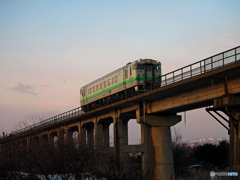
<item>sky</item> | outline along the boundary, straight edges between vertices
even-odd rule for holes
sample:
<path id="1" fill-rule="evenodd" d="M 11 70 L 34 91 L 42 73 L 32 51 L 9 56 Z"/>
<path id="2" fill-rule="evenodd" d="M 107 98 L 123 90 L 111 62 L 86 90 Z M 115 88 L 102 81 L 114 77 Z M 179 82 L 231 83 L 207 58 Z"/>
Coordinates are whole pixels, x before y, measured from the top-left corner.
<path id="1" fill-rule="evenodd" d="M 29 120 L 33 122 L 50 117 L 80 106 L 80 88 L 90 82 L 131 62 L 140 58 L 149 58 L 161 61 L 163 74 L 167 73 L 226 50 L 240 45 L 240 0 L 200 0 L 165 1 L 159 0 L 155 1 L 131 0 L 126 1 L 94 0 L 90 1 L 76 0 L 54 0 L 50 1 L 44 0 L 39 1 L 35 0 L 0 0 L 0 132 L 10 133 L 20 126 L 19 122 Z M 174 126 L 183 136 L 183 141 L 195 139 L 199 137 L 222 137 L 228 139 L 227 131 L 202 108 L 186 112 L 186 125 L 183 121 Z M 140 136 L 140 126 L 132 119 L 129 123 L 129 143 L 139 142 Z"/>

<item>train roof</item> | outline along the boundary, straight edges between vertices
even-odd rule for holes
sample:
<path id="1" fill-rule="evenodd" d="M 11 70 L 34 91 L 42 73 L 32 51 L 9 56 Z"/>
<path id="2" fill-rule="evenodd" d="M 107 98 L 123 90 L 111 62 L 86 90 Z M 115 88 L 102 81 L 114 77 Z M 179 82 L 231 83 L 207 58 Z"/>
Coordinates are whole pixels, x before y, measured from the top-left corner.
<path id="1" fill-rule="evenodd" d="M 136 60 L 132 62 L 127 63 L 125 66 L 121 67 L 114 71 L 111 71 L 113 72 L 106 74 L 108 75 L 102 76 L 102 77 L 95 80 L 90 83 L 85 85 L 85 86 L 81 87 L 80 89 L 84 88 L 86 86 L 89 86 L 98 82 L 99 81 L 100 81 L 112 75 L 113 74 L 114 74 L 120 71 L 125 67 L 125 68 L 131 66 L 131 64 L 138 63 L 143 62 L 141 61 L 145 62 L 147 60 L 156 61 L 157 63 L 157 60 L 149 59 L 138 59 L 140 60 Z M 159 60 L 158 62 L 160 63 Z"/>

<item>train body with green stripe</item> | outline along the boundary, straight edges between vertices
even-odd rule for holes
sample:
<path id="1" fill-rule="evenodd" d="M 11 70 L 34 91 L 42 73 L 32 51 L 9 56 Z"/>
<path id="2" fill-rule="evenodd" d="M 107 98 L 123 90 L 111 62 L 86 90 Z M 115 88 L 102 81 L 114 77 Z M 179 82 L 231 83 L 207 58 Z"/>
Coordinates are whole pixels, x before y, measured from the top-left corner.
<path id="1" fill-rule="evenodd" d="M 123 96 L 127 96 L 142 90 L 146 91 L 146 87 L 150 85 L 155 86 L 160 86 L 161 82 L 161 63 L 158 61 L 150 59 L 141 59 L 129 63 L 126 65 L 98 79 L 84 86 L 80 90 L 80 103 L 83 110 L 86 111 L 95 107 L 99 107 L 99 105 L 104 103 L 111 102 L 115 101 Z"/>

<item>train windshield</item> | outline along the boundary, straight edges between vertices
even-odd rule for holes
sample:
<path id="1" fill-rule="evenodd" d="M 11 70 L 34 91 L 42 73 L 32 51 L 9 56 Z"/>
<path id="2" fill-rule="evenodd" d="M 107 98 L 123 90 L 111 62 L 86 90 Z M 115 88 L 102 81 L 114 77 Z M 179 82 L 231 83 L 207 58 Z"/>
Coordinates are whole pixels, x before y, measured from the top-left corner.
<path id="1" fill-rule="evenodd" d="M 137 70 L 144 70 L 144 64 L 137 64 Z M 154 64 L 153 67 L 154 65 L 154 70 L 160 70 L 161 68 L 159 64 Z M 151 71 L 151 65 L 149 64 L 150 65 L 146 65 L 146 69 L 147 71 Z"/>
<path id="2" fill-rule="evenodd" d="M 144 64 L 137 64 L 137 70 L 144 70 Z"/>

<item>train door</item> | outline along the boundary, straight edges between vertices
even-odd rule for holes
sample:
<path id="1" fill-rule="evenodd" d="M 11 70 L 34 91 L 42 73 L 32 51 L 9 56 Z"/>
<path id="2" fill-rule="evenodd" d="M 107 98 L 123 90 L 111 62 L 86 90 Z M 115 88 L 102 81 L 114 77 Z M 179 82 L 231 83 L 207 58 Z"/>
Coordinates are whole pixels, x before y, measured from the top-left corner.
<path id="1" fill-rule="evenodd" d="M 123 89 L 126 89 L 126 79 L 127 81 L 126 75 L 127 67 L 125 67 L 127 66 L 123 67 L 123 72 L 122 70 L 123 74 L 122 72 L 123 82 Z"/>
<path id="2" fill-rule="evenodd" d="M 153 64 L 147 64 L 147 62 L 144 66 L 144 68 L 145 74 L 144 72 L 145 76 L 145 82 L 146 84 L 153 83 L 154 77 L 154 68 Z"/>

